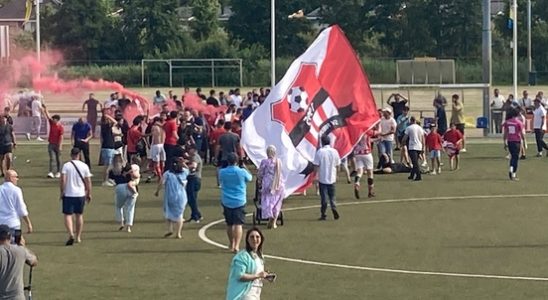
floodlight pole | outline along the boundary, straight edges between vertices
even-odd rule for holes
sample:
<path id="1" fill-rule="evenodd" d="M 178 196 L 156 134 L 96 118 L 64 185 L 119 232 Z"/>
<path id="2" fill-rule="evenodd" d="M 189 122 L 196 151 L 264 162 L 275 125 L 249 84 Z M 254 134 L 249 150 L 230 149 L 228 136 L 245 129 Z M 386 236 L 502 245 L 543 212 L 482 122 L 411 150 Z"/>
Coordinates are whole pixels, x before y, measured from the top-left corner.
<path id="1" fill-rule="evenodd" d="M 527 13 L 528 17 L 527 21 L 528 33 L 528 67 L 529 73 L 532 72 L 532 46 L 531 48 L 532 42 L 532 34 L 531 30 L 532 24 L 532 11 L 531 0 L 528 0 L 527 5 Z"/>
<path id="2" fill-rule="evenodd" d="M 275 51 L 275 0 L 271 0 L 271 87 L 274 88 L 276 81 L 275 62 L 276 58 Z"/>
<path id="3" fill-rule="evenodd" d="M 517 100 L 518 92 L 518 50 L 517 52 L 518 46 L 518 7 L 517 0 L 513 0 L 513 4 L 512 6 L 514 19 L 513 22 L 513 90 L 514 96 Z"/>
<path id="4" fill-rule="evenodd" d="M 35 4 L 36 10 L 35 14 L 36 16 L 36 43 L 37 59 L 39 63 L 41 60 L 41 46 L 40 27 L 40 0 L 35 0 Z M 40 74 L 37 75 L 40 76 Z"/>
<path id="5" fill-rule="evenodd" d="M 490 94 L 490 87 L 492 79 L 492 47 L 491 14 L 491 9 L 490 0 L 483 0 L 482 3 L 483 18 L 482 27 L 482 67 L 483 65 L 482 79 L 483 83 L 489 85 L 483 88 L 483 116 L 487 117 L 489 121 L 489 124 L 491 124 L 491 118 L 489 102 Z M 489 128 L 484 128 L 484 136 L 489 135 Z"/>

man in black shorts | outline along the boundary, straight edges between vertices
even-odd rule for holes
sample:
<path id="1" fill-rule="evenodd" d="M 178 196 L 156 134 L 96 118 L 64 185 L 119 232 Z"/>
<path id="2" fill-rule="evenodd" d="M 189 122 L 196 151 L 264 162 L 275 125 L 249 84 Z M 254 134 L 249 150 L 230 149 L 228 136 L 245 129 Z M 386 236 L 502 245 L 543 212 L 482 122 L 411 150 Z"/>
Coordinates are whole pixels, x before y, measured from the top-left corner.
<path id="1" fill-rule="evenodd" d="M 15 137 L 12 125 L 8 124 L 5 116 L 0 116 L 0 160 L 2 175 L 6 174 L 7 170 L 11 169 L 12 155 L 12 151 L 16 144 L 15 141 Z"/>
<path id="2" fill-rule="evenodd" d="M 64 215 L 64 223 L 69 235 L 66 245 L 69 246 L 73 245 L 75 241 L 81 243 L 81 237 L 84 221 L 83 217 L 84 205 L 91 201 L 91 174 L 88 166 L 84 163 L 80 161 L 80 148 L 73 148 L 71 151 L 71 160 L 63 165 L 62 171 L 62 175 L 60 179 L 60 196 L 62 200 L 62 211 Z M 76 230 L 76 236 L 73 227 L 73 215 L 75 216 Z"/>
<path id="3" fill-rule="evenodd" d="M 231 251 L 235 252 L 239 251 L 239 247 L 242 236 L 242 226 L 245 222 L 246 188 L 246 183 L 252 181 L 252 176 L 245 167 L 241 168 L 237 166 L 238 158 L 235 153 L 230 153 L 227 157 L 228 166 L 220 170 L 219 174 L 221 186 L 221 201 L 227 226 L 227 234 L 229 242 L 229 247 Z"/>

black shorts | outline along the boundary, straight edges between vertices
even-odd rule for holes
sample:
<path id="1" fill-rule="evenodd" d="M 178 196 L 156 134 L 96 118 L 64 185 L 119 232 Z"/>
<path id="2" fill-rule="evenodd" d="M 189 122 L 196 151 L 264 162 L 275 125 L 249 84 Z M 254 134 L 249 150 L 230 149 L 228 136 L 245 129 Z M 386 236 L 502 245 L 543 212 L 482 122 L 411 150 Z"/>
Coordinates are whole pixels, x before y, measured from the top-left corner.
<path id="1" fill-rule="evenodd" d="M 63 196 L 62 203 L 62 210 L 63 214 L 69 215 L 76 214 L 83 214 L 85 202 L 85 197 L 69 197 Z"/>
<path id="2" fill-rule="evenodd" d="M 225 221 L 227 225 L 231 226 L 232 225 L 241 225 L 245 224 L 245 209 L 244 211 L 245 206 L 240 207 L 236 208 L 230 208 L 223 206 L 223 213 L 225 217 Z"/>
<path id="3" fill-rule="evenodd" d="M 12 145 L 1 145 L 0 148 L 0 155 L 4 155 L 10 153 L 12 153 Z"/>
<path id="4" fill-rule="evenodd" d="M 455 124 L 457 130 L 461 132 L 464 136 L 465 126 L 465 124 L 463 123 L 459 124 Z"/>

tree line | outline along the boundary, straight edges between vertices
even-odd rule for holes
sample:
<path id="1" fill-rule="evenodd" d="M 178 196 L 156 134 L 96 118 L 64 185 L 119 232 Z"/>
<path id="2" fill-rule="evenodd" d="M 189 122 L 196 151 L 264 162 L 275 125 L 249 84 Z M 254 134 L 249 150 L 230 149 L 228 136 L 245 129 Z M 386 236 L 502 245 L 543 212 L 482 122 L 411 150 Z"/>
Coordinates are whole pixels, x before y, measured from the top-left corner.
<path id="1" fill-rule="evenodd" d="M 244 0 L 81 0 L 77 1 L 64 1 L 61 6 L 51 3 L 44 5 L 42 15 L 42 39 L 51 47 L 63 50 L 67 59 L 88 61 L 105 60 L 139 60 L 143 58 L 243 58 L 248 64 L 269 57 L 270 41 L 270 1 Z M 482 8 L 479 0 L 276 0 L 276 24 L 277 56 L 294 57 L 302 53 L 317 34 L 320 28 L 333 24 L 340 24 L 359 54 L 366 57 L 408 58 L 426 56 L 481 61 Z M 536 70 L 548 70 L 548 26 L 546 18 L 548 10 L 548 1 L 533 1 L 533 53 Z M 495 58 L 510 58 L 511 29 L 507 28 L 508 8 L 493 17 L 493 51 Z M 518 46 L 520 57 L 525 57 L 527 52 L 526 0 L 519 0 L 518 24 L 520 37 Z M 320 20 L 309 20 L 305 18 L 287 18 L 293 13 L 301 9 L 307 14 L 319 7 Z M 227 21 L 218 21 L 218 12 L 222 6 L 230 6 L 233 13 Z M 191 6 L 192 18 L 188 19 L 182 17 L 181 6 Z"/>

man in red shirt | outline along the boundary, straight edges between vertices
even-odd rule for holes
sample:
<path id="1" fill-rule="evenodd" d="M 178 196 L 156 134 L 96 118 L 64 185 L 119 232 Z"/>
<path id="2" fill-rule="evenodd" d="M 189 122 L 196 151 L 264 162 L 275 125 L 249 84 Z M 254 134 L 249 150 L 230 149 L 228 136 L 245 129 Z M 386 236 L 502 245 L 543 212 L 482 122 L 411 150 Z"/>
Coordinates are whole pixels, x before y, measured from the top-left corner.
<path id="1" fill-rule="evenodd" d="M 218 161 L 221 159 L 218 157 L 214 157 L 215 155 L 215 149 L 221 135 L 226 132 L 224 128 L 225 120 L 223 119 L 219 119 L 216 125 L 216 128 L 211 132 L 209 136 L 210 153 L 210 163 L 213 161 Z"/>
<path id="2" fill-rule="evenodd" d="M 171 111 L 166 122 L 165 122 L 163 126 L 165 133 L 164 149 L 166 154 L 165 170 L 172 170 L 173 168 L 175 151 L 177 146 L 177 141 L 179 140 L 179 136 L 177 132 L 178 128 L 177 120 L 178 114 L 176 111 Z"/>
<path id="3" fill-rule="evenodd" d="M 426 144 L 427 150 L 430 155 L 432 170 L 431 175 L 441 174 L 441 166 L 440 161 L 442 145 L 442 138 L 437 131 L 436 123 L 432 123 L 430 126 L 430 133 L 426 137 Z"/>
<path id="4" fill-rule="evenodd" d="M 459 152 L 462 146 L 463 136 L 461 132 L 459 131 L 454 123 L 450 123 L 450 129 L 444 134 L 443 138 L 445 142 L 445 146 L 444 147 L 449 157 L 450 161 L 450 167 L 452 171 L 459 169 Z M 454 161 L 456 162 L 454 167 Z"/>
<path id="5" fill-rule="evenodd" d="M 60 153 L 62 150 L 62 144 L 63 140 L 64 128 L 60 121 L 60 116 L 56 115 L 50 116 L 49 112 L 44 104 L 42 104 L 46 118 L 47 118 L 50 126 L 50 130 L 48 139 L 49 167 L 49 172 L 47 175 L 48 178 L 60 178 Z M 54 166 L 54 158 L 56 165 L 56 169 L 55 176 L 53 172 Z"/>

